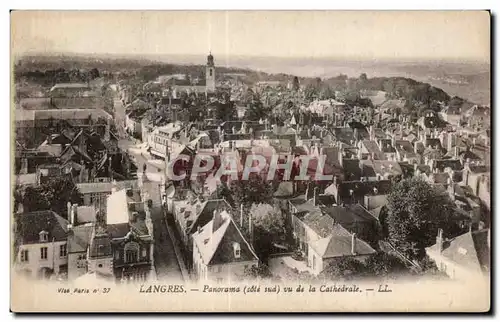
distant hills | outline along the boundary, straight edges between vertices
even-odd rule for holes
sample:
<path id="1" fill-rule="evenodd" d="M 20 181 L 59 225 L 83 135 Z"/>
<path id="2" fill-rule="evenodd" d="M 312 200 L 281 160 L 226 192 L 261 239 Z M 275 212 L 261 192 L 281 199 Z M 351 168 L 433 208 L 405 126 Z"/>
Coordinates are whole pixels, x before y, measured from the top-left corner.
<path id="1" fill-rule="evenodd" d="M 379 60 L 351 60 L 339 58 L 310 57 L 300 58 L 254 57 L 223 55 L 214 53 L 216 64 L 220 73 L 246 73 L 251 81 L 265 79 L 284 80 L 296 75 L 303 79 L 320 77 L 324 79 L 333 78 L 341 74 L 351 77 L 357 77 L 362 73 L 366 73 L 369 78 L 394 77 L 400 77 L 409 78 L 426 83 L 443 90 L 451 96 L 460 96 L 472 102 L 485 105 L 490 105 L 490 64 L 476 62 L 436 61 L 401 61 Z M 40 54 L 32 53 L 17 58 L 22 63 L 16 65 L 16 71 L 21 72 L 25 70 L 45 70 L 53 68 L 71 69 L 76 67 L 86 69 L 94 68 L 117 71 L 144 70 L 151 70 L 161 66 L 165 73 L 190 72 L 202 72 L 207 56 L 199 55 L 146 55 L 84 54 L 66 53 L 58 54 L 46 53 Z"/>

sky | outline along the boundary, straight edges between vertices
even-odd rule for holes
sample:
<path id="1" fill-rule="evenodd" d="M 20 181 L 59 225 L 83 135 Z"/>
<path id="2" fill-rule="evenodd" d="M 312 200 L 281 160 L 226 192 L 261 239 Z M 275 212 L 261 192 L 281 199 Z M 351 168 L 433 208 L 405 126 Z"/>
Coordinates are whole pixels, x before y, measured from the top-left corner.
<path id="1" fill-rule="evenodd" d="M 470 60 L 490 62 L 490 16 L 486 11 L 335 11 L 137 11 L 13 11 L 11 15 L 11 46 L 13 54 L 29 52 L 63 52 L 107 54 L 205 55 L 210 51 L 216 56 L 264 56 L 306 58 L 339 58 L 348 57 L 358 59 L 435 59 Z"/>

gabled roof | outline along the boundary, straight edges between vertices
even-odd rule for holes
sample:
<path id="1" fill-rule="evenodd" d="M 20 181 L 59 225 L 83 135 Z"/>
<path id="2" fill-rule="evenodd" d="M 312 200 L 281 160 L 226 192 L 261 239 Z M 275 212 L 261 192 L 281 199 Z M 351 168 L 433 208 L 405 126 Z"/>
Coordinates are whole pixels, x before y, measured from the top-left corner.
<path id="1" fill-rule="evenodd" d="M 339 199 L 345 199 L 351 197 L 350 191 L 352 190 L 354 196 L 363 197 L 366 195 L 379 195 L 388 194 L 392 185 L 391 180 L 380 180 L 376 181 L 345 181 L 339 184 L 338 189 Z"/>
<path id="2" fill-rule="evenodd" d="M 362 140 L 361 142 L 364 147 L 370 154 L 374 154 L 376 160 L 377 159 L 383 160 L 386 158 L 385 157 L 379 147 L 375 141 L 366 140 Z"/>
<path id="3" fill-rule="evenodd" d="M 409 140 L 396 140 L 395 148 L 398 152 L 404 156 L 409 157 L 415 157 L 416 155 L 414 152 L 414 148 L 412 144 Z"/>
<path id="4" fill-rule="evenodd" d="M 486 272 L 490 270 L 490 248 L 488 239 L 489 231 L 488 229 L 481 230 L 472 232 L 470 231 L 451 240 L 444 243 L 444 248 L 441 255 L 451 260 L 461 266 L 475 272 Z M 428 248 L 435 252 L 439 252 L 436 244 Z"/>
<path id="5" fill-rule="evenodd" d="M 230 209 L 231 207 L 225 199 L 213 199 L 205 201 L 201 206 L 201 209 L 199 213 L 194 213 L 195 217 L 190 227 L 188 227 L 188 233 L 192 233 L 196 231 L 197 227 L 202 227 L 206 225 L 211 219 L 212 221 L 213 214 L 215 210 Z"/>
<path id="6" fill-rule="evenodd" d="M 193 234 L 193 241 L 200 252 L 203 262 L 207 265 L 216 265 L 234 262 L 259 260 L 257 256 L 236 225 L 229 214 L 226 211 L 219 214 L 221 222 L 216 221 L 215 217 L 200 230 Z M 234 258 L 233 243 L 238 243 L 240 246 L 240 258 Z M 219 226 L 214 228 L 214 223 Z"/>
<path id="7" fill-rule="evenodd" d="M 455 171 L 459 171 L 463 169 L 463 165 L 459 159 L 444 159 L 440 160 L 435 160 L 434 163 L 434 167 L 440 170 L 440 171 L 444 171 L 445 168 L 450 168 Z"/>
<path id="8" fill-rule="evenodd" d="M 326 214 L 332 218 L 336 223 L 349 225 L 358 223 L 363 222 L 372 222 L 376 219 L 369 214 L 366 210 L 359 205 L 355 205 L 348 207 L 337 206 L 329 207 L 321 207 L 322 212 Z"/>
<path id="9" fill-rule="evenodd" d="M 374 172 L 379 175 L 383 176 L 387 174 L 395 176 L 400 175 L 404 172 L 403 171 L 397 161 L 378 160 L 374 160 L 372 161 Z"/>
<path id="10" fill-rule="evenodd" d="M 323 238 L 311 243 L 311 247 L 323 258 L 330 258 L 355 255 L 352 252 L 353 235 L 340 225 L 335 224 L 331 229 L 331 233 L 325 238 Z M 354 251 L 356 255 L 367 255 L 374 254 L 376 251 L 361 239 L 354 237 Z"/>
<path id="11" fill-rule="evenodd" d="M 334 219 L 328 215 L 323 213 L 320 208 L 315 206 L 311 204 L 314 208 L 310 210 L 300 212 L 293 215 L 296 217 L 317 234 L 323 238 L 327 237 L 330 233 L 332 228 L 335 223 Z M 304 203 L 309 204 L 310 202 Z"/>
<path id="12" fill-rule="evenodd" d="M 73 253 L 86 252 L 88 247 L 90 244 L 93 227 L 92 225 L 83 225 L 77 226 L 72 228 L 70 233 L 68 235 L 68 253 Z"/>
<path id="13" fill-rule="evenodd" d="M 136 188 L 139 186 L 137 180 L 125 180 L 125 181 L 107 182 L 99 182 L 77 183 L 76 186 L 80 193 L 84 194 L 93 193 L 111 193 L 114 183 L 116 185 L 117 190 Z"/>
<path id="14" fill-rule="evenodd" d="M 16 222 L 16 236 L 21 240 L 22 244 L 31 244 L 40 242 L 40 232 L 45 231 L 48 233 L 48 242 L 57 241 L 62 241 L 66 240 L 68 230 L 67 226 L 69 222 L 51 210 L 40 211 L 17 214 L 15 218 Z"/>

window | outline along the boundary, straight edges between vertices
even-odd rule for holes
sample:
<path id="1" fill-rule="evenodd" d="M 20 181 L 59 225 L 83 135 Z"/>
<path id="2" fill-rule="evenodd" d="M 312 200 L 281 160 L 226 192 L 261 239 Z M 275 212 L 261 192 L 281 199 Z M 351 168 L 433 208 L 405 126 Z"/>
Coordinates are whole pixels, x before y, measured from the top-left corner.
<path id="1" fill-rule="evenodd" d="M 44 231 L 41 231 L 39 234 L 40 242 L 47 242 L 48 240 L 48 232 Z"/>
<path id="2" fill-rule="evenodd" d="M 131 262 L 135 262 L 137 257 L 137 253 L 135 251 L 131 250 L 127 250 L 125 253 L 125 262 L 129 263 Z"/>
<path id="3" fill-rule="evenodd" d="M 223 278 L 217 278 L 216 280 L 217 284 L 222 284 L 223 282 Z"/>
<path id="4" fill-rule="evenodd" d="M 316 256 L 313 256 L 312 267 L 314 271 L 316 268 Z"/>
<path id="5" fill-rule="evenodd" d="M 65 243 L 64 245 L 60 245 L 59 254 L 60 257 L 62 258 L 67 256 L 67 246 Z"/>
<path id="6" fill-rule="evenodd" d="M 139 248 L 140 248 L 138 244 L 134 242 L 130 242 L 126 244 L 124 248 L 125 254 L 125 262 L 128 263 L 137 262 L 138 260 L 139 252 Z"/>
<path id="7" fill-rule="evenodd" d="M 241 257 L 241 249 L 240 244 L 235 242 L 236 243 L 233 243 L 234 256 L 237 260 L 238 259 Z"/>
<path id="8" fill-rule="evenodd" d="M 22 250 L 21 253 L 21 262 L 28 262 L 29 260 L 29 254 L 28 250 Z"/>
<path id="9" fill-rule="evenodd" d="M 40 248 L 40 257 L 43 261 L 43 259 L 47 259 L 48 249 L 47 247 L 44 247 Z"/>
<path id="10" fill-rule="evenodd" d="M 144 246 L 142 249 L 142 255 L 141 255 L 144 259 L 147 255 L 147 250 Z"/>

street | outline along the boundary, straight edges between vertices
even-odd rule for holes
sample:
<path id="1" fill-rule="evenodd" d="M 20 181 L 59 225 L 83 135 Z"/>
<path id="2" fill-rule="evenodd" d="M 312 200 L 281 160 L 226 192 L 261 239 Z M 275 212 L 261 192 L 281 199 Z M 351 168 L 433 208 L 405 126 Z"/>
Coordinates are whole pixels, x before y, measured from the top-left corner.
<path id="1" fill-rule="evenodd" d="M 163 213 L 161 196 L 162 172 L 150 162 L 150 157 L 145 148 L 139 141 L 137 145 L 134 140 L 125 136 L 125 138 L 119 140 L 118 144 L 121 149 L 126 152 L 132 157 L 137 169 L 139 180 L 141 180 L 144 165 L 146 164 L 146 169 L 145 173 L 146 177 L 143 188 L 153 203 L 151 211 L 151 217 L 153 224 L 154 250 L 154 259 L 156 272 L 158 280 L 165 281 L 173 281 L 178 282 L 184 280 L 181 271 L 174 249 L 171 238 L 168 233 Z M 117 111 L 117 123 L 121 123 L 119 120 L 123 120 L 124 110 L 123 104 L 117 99 L 114 106 L 120 111 Z M 117 128 L 124 128 L 118 124 L 117 124 Z"/>

